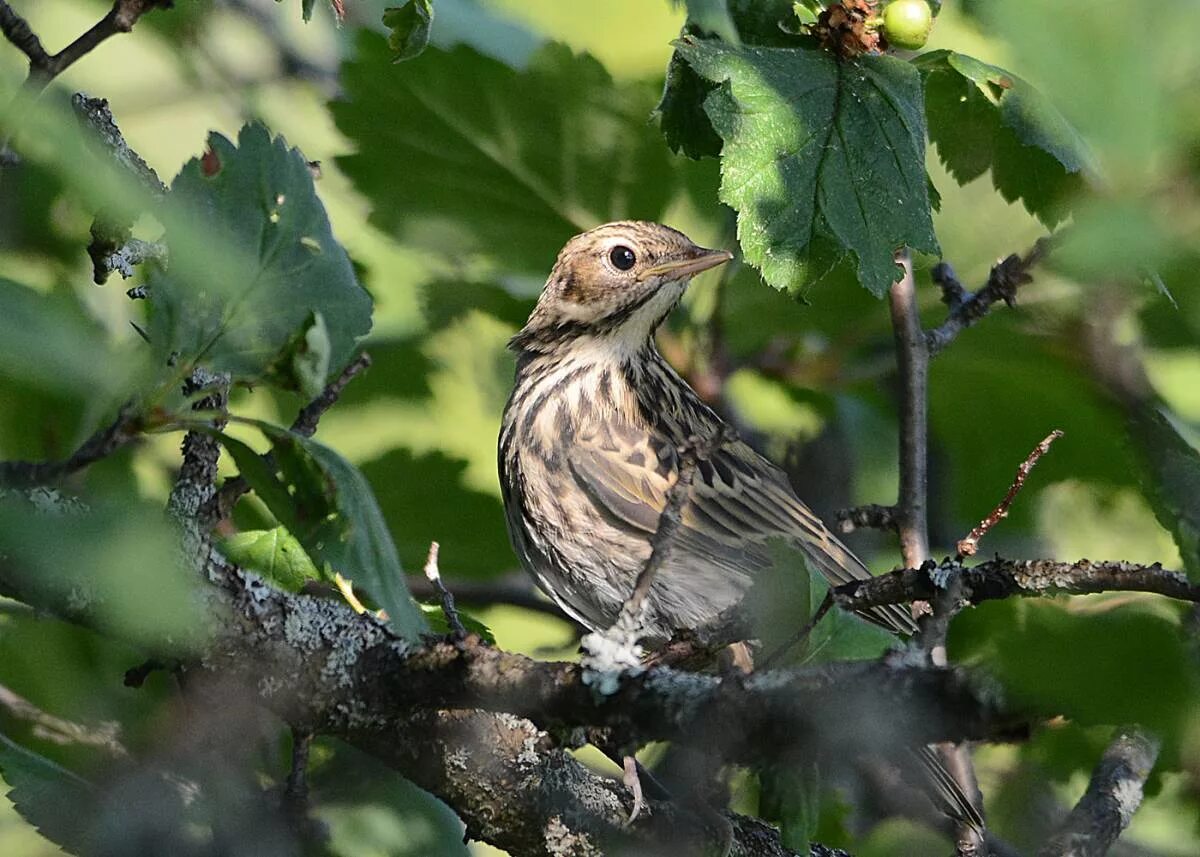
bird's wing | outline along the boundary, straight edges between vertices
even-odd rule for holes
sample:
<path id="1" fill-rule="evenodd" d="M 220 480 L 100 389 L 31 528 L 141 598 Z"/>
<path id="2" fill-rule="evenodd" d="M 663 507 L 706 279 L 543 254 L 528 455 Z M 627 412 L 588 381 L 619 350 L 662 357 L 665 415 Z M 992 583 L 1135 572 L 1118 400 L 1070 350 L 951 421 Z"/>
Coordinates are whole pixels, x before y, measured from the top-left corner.
<path id="1" fill-rule="evenodd" d="M 681 516 L 682 525 L 673 545 L 695 560 L 724 567 L 745 576 L 772 564 L 767 542 L 782 537 L 797 546 L 834 586 L 870 576 L 870 572 L 828 529 L 812 511 L 795 496 L 783 473 L 740 441 L 721 447 L 707 459 L 699 462 Z M 567 457 L 575 479 L 601 513 L 614 522 L 649 536 L 655 532 L 671 485 L 677 480 L 680 463 L 678 450 L 670 443 L 649 436 L 635 443 L 613 443 L 610 438 L 577 437 Z M 911 633 L 915 628 L 907 611 L 895 606 L 870 612 L 865 617 L 898 633 Z"/>

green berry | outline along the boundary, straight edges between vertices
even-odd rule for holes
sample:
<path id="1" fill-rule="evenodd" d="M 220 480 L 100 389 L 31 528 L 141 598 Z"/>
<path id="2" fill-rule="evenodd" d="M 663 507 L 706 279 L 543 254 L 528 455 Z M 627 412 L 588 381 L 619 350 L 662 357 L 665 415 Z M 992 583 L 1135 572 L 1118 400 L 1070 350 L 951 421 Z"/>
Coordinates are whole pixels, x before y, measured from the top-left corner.
<path id="1" fill-rule="evenodd" d="M 883 15 L 883 30 L 888 43 L 895 47 L 915 50 L 924 46 L 931 30 L 933 18 L 931 9 L 925 0 L 895 0 L 885 8 Z"/>

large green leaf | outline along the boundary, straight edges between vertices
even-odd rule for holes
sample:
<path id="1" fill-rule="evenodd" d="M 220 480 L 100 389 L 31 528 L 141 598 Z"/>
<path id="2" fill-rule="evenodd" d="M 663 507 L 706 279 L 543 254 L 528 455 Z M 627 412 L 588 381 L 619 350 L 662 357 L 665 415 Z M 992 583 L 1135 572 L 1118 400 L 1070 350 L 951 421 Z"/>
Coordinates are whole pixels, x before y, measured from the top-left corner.
<path id="1" fill-rule="evenodd" d="M 0 772 L 10 787 L 7 796 L 24 819 L 52 841 L 66 849 L 78 849 L 86 840 L 86 826 L 97 802 L 97 793 L 89 783 L 56 763 L 16 743 L 0 733 Z"/>
<path id="2" fill-rule="evenodd" d="M 1051 228 L 1067 216 L 1070 199 L 1081 189 L 1092 159 L 1080 135 L 1042 94 L 1025 81 L 1000 68 L 952 51 L 938 50 L 919 56 L 914 62 L 924 79 L 926 110 L 930 138 L 950 173 L 962 185 L 991 169 L 994 186 L 1010 202 L 1020 199 L 1028 210 Z"/>
<path id="3" fill-rule="evenodd" d="M 337 371 L 349 360 L 371 325 L 371 299 L 356 280 L 347 254 L 333 237 L 326 213 L 315 192 L 311 173 L 301 153 L 257 123 L 242 128 L 236 146 L 220 134 L 210 135 L 206 154 L 187 163 L 173 182 L 165 210 L 170 269 L 154 273 L 149 282 L 152 310 L 151 338 L 160 354 L 186 366 L 201 362 L 214 371 L 230 371 L 236 378 L 255 379 L 271 372 L 298 386 L 288 369 L 291 355 L 281 354 L 318 315 L 328 336 L 329 370 Z"/>
<path id="4" fill-rule="evenodd" d="M 273 463 L 269 464 L 245 443 L 223 434 L 219 436 L 243 476 L 283 526 L 300 542 L 311 557 L 360 584 L 387 613 L 392 627 L 405 638 L 415 639 L 427 628 L 423 617 L 406 590 L 400 558 L 371 488 L 359 470 L 327 446 L 266 423 L 255 423 L 271 443 Z"/>
<path id="5" fill-rule="evenodd" d="M 1134 447 L 1145 466 L 1144 485 L 1159 522 L 1172 533 L 1190 578 L 1194 581 L 1200 580 L 1200 453 L 1182 437 L 1173 424 L 1158 410 L 1148 406 L 1141 406 L 1130 415 L 1130 435 Z"/>
<path id="6" fill-rule="evenodd" d="M 738 234 L 746 259 L 759 268 L 770 285 L 795 293 L 820 280 L 852 254 L 861 284 L 879 296 L 899 277 L 893 254 L 904 246 L 936 254 L 924 160 L 925 123 L 919 75 L 911 65 L 889 56 L 868 56 L 842 61 L 827 52 L 806 48 L 731 47 L 688 37 L 678 42 L 678 50 L 700 75 L 721 85 L 708 96 L 704 107 L 723 142 L 721 199 L 738 211 Z"/>
<path id="7" fill-rule="evenodd" d="M 357 57 L 341 68 L 345 99 L 331 105 L 338 127 L 356 144 L 357 153 L 340 158 L 338 163 L 373 204 L 372 222 L 406 240 L 445 254 L 459 263 L 476 253 L 508 270 L 545 274 L 568 237 L 602 222 L 625 217 L 658 218 L 677 183 L 667 152 L 646 120 L 654 101 L 652 90 L 641 84 L 615 84 L 597 60 L 548 44 L 531 57 L 527 70 L 518 71 L 464 46 L 447 51 L 431 47 L 415 60 L 393 67 L 385 40 L 365 32 L 357 42 Z"/>
<path id="8" fill-rule="evenodd" d="M 372 483 L 384 516 L 394 523 L 394 535 L 399 553 L 406 564 L 419 568 L 432 540 L 440 542 L 442 572 L 452 589 L 455 577 L 483 577 L 500 575 L 518 567 L 509 545 L 501 503 L 494 495 L 472 490 L 461 483 L 465 464 L 436 452 L 417 457 L 408 450 L 398 449 L 362 466 L 363 475 Z"/>

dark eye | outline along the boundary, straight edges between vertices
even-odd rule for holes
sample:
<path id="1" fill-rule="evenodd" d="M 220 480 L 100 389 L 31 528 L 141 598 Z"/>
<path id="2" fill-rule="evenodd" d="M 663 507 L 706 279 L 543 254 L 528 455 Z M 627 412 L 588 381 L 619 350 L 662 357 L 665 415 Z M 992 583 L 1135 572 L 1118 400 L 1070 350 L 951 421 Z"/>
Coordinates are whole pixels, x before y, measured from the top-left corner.
<path id="1" fill-rule="evenodd" d="M 609 255 L 610 260 L 617 269 L 624 271 L 630 270 L 636 264 L 636 256 L 633 250 L 623 245 L 619 245 L 612 248 Z"/>

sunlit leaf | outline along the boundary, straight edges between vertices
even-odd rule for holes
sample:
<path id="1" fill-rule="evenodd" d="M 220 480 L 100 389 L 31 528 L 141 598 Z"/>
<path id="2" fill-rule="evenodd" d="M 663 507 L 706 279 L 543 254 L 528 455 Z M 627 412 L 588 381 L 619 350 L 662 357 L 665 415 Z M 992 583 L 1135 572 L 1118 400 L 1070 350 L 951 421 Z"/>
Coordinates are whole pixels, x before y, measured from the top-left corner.
<path id="1" fill-rule="evenodd" d="M 221 541 L 220 549 L 232 562 L 262 575 L 284 589 L 294 592 L 299 591 L 307 581 L 320 579 L 320 571 L 308 556 L 300 542 L 283 527 L 278 527 L 268 530 L 256 530 L 239 532 Z"/>
<path id="2" fill-rule="evenodd" d="M 1005 70 L 952 51 L 939 50 L 923 54 L 914 61 L 924 80 L 929 136 L 952 176 L 963 185 L 990 169 L 995 187 L 1007 201 L 1021 200 L 1030 212 L 1052 228 L 1068 215 L 1071 198 L 1083 188 L 1085 175 L 1091 168 L 1091 157 L 1080 135 L 1042 94 L 1027 82 Z"/>
<path id="3" fill-rule="evenodd" d="M 881 296 L 899 276 L 893 254 L 905 246 L 933 254 L 939 251 L 932 224 L 924 161 L 924 116 L 919 75 L 911 65 L 888 55 L 841 60 L 820 49 L 740 48 L 685 37 L 676 48 L 700 75 L 722 85 L 709 95 L 704 106 L 723 142 L 721 199 L 738 211 L 738 235 L 746 259 L 759 268 L 769 284 L 796 294 L 829 274 L 843 259 L 852 258 L 863 286 Z"/>
<path id="4" fill-rule="evenodd" d="M 243 127 L 236 146 L 220 134 L 210 135 L 206 154 L 187 163 L 173 183 L 167 201 L 169 270 L 156 272 L 149 281 L 152 311 L 151 340 L 165 363 L 169 357 L 185 367 L 201 361 L 213 371 L 228 371 L 247 380 L 262 376 L 297 333 L 308 328 L 313 312 L 322 317 L 329 341 L 329 369 L 337 370 L 347 363 L 371 325 L 371 299 L 357 281 L 345 251 L 334 239 L 324 209 L 315 193 L 311 171 L 300 153 L 256 123 Z"/>

